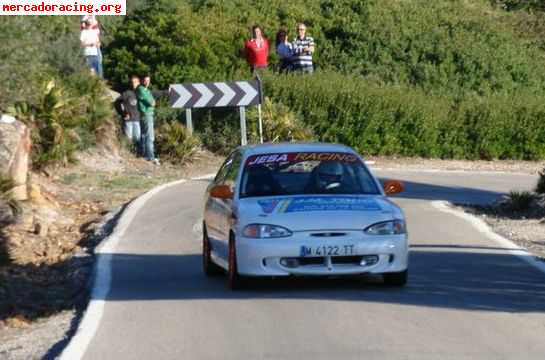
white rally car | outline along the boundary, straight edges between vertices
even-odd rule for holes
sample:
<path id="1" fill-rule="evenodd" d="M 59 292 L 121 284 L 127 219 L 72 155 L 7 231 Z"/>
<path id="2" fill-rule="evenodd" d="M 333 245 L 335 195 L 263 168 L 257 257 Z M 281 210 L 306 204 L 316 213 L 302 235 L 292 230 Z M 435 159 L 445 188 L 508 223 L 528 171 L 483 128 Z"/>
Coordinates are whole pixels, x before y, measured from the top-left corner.
<path id="1" fill-rule="evenodd" d="M 402 191 L 403 185 L 396 181 L 386 181 L 383 188 L 354 150 L 343 145 L 313 143 L 309 144 L 272 144 L 240 147 L 229 156 L 206 191 L 203 227 L 203 263 L 205 274 L 210 275 L 227 271 L 229 286 L 234 289 L 240 286 L 243 277 L 302 275 L 337 276 L 369 273 L 382 274 L 386 285 L 403 286 L 407 282 L 408 256 L 408 239 L 404 214 L 400 208 L 385 196 Z"/>

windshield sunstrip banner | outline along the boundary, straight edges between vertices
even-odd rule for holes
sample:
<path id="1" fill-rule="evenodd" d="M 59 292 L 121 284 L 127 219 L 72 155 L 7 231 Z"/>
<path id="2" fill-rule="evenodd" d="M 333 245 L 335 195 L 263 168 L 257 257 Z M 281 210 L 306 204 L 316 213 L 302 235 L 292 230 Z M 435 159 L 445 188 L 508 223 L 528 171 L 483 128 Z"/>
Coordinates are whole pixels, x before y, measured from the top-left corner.
<path id="1" fill-rule="evenodd" d="M 320 161 L 356 162 L 359 158 L 355 155 L 350 153 L 332 152 L 293 152 L 291 153 L 261 154 L 248 157 L 246 162 L 246 166 L 250 166 L 284 162 Z"/>

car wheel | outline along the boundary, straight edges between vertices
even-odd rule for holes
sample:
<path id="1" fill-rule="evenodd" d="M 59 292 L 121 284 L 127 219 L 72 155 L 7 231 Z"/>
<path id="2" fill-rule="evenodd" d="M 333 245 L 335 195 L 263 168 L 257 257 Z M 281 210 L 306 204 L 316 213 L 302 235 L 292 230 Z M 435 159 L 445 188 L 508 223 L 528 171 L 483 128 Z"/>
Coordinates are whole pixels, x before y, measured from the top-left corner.
<path id="1" fill-rule="evenodd" d="M 213 276 L 221 274 L 222 272 L 220 267 L 212 261 L 211 256 L 211 248 L 209 239 L 207 235 L 206 225 L 203 223 L 203 243 L 202 247 L 203 251 L 202 255 L 203 265 L 203 270 L 206 276 Z"/>
<path id="2" fill-rule="evenodd" d="M 406 285 L 408 278 L 408 270 L 404 270 L 406 271 L 391 273 L 384 273 L 383 275 L 385 285 L 397 287 L 402 287 Z"/>
<path id="3" fill-rule="evenodd" d="M 229 246 L 228 269 L 228 285 L 229 289 L 233 290 L 237 290 L 243 288 L 243 280 L 239 274 L 237 265 L 236 256 L 236 251 L 235 242 L 233 236 L 229 241 Z"/>

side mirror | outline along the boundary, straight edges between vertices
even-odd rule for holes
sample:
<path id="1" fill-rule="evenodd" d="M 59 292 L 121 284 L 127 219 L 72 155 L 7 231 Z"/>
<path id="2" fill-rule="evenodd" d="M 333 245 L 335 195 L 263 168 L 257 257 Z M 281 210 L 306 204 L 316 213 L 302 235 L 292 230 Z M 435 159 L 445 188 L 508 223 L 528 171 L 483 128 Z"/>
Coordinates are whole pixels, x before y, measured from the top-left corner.
<path id="1" fill-rule="evenodd" d="M 387 195 L 391 195 L 400 193 L 404 191 L 404 186 L 402 182 L 395 180 L 385 180 L 383 186 L 384 190 Z"/>
<path id="2" fill-rule="evenodd" d="M 217 185 L 213 186 L 210 190 L 210 196 L 214 198 L 223 199 L 232 199 L 234 194 L 229 185 Z"/>

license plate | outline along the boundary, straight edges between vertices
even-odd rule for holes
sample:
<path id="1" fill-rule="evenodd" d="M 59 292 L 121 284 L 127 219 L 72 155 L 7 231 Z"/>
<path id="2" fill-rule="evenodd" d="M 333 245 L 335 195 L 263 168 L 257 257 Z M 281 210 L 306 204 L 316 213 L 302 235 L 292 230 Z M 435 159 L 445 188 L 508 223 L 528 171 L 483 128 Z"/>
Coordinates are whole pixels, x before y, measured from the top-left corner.
<path id="1" fill-rule="evenodd" d="M 325 245 L 321 246 L 301 246 L 300 251 L 300 257 L 309 257 L 332 256 L 350 256 L 355 254 L 355 245 L 333 245 L 331 246 Z"/>

